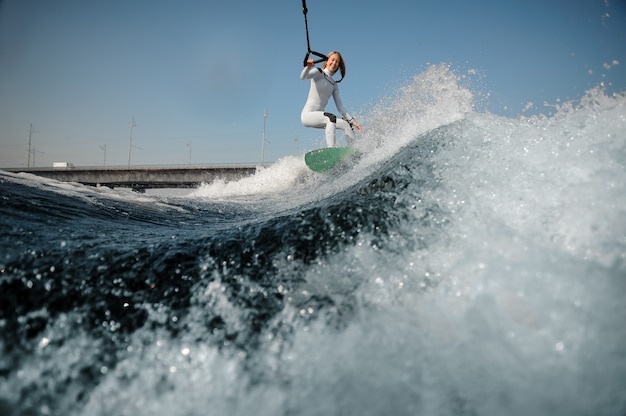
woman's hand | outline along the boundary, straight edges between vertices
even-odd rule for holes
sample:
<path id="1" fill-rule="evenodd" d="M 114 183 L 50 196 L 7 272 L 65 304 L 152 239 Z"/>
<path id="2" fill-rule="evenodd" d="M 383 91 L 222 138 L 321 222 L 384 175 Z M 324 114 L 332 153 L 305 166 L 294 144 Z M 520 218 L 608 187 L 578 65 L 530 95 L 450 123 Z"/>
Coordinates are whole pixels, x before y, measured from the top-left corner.
<path id="1" fill-rule="evenodd" d="M 315 64 L 313 59 L 308 59 L 306 63 L 306 65 L 309 69 L 310 68 L 314 67 Z"/>
<path id="2" fill-rule="evenodd" d="M 350 124 L 360 132 L 364 131 L 363 130 L 362 126 L 354 119 L 353 118 L 350 122 Z"/>

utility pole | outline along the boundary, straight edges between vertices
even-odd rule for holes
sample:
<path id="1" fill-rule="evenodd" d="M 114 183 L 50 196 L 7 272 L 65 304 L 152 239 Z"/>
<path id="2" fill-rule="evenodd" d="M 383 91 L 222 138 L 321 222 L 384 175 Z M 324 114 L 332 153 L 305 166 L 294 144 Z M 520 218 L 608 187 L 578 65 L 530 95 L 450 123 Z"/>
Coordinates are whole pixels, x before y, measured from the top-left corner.
<path id="1" fill-rule="evenodd" d="M 33 130 L 33 125 L 34 124 L 30 123 L 29 132 L 28 155 L 28 160 L 27 167 L 30 168 L 30 159 L 31 155 L 33 152 L 31 145 L 32 141 L 32 133 L 38 133 L 38 132 Z"/>
<path id="2" fill-rule="evenodd" d="M 103 150 L 104 154 L 104 159 L 103 166 L 106 166 L 106 144 L 102 145 L 104 146 L 99 146 L 100 149 Z"/>
<path id="3" fill-rule="evenodd" d="M 132 139 L 133 127 L 136 126 L 134 118 L 134 116 L 133 115 L 130 124 L 130 131 L 129 150 L 128 163 L 128 167 L 130 170 L 131 158 L 131 151 L 133 146 L 132 145 Z"/>
<path id="4" fill-rule="evenodd" d="M 31 152 L 33 156 L 33 168 L 34 168 L 36 164 L 35 161 L 35 157 L 37 153 L 42 154 L 45 152 L 38 151 L 33 147 L 31 151 Z"/>
<path id="5" fill-rule="evenodd" d="M 266 140 L 265 136 L 266 126 L 266 118 L 271 116 L 267 113 L 267 107 L 265 107 L 265 110 L 263 115 L 264 119 L 263 131 L 262 140 L 261 159 L 261 165 L 265 164 L 264 163 L 264 147 Z"/>

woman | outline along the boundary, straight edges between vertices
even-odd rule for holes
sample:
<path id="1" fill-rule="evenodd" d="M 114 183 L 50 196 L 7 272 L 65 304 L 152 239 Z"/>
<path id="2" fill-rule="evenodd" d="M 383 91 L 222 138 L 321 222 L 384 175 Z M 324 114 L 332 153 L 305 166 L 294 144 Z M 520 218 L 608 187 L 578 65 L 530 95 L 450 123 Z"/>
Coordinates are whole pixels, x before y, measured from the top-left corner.
<path id="1" fill-rule="evenodd" d="M 336 147 L 335 132 L 337 128 L 343 130 L 349 145 L 353 143 L 354 137 L 353 127 L 361 131 L 361 126 L 348 114 L 341 101 L 337 83 L 332 77 L 339 69 L 343 78 L 345 74 L 345 64 L 339 52 L 333 51 L 328 54 L 328 60 L 324 62 L 322 68 L 315 67 L 313 59 L 309 59 L 301 74 L 301 80 L 310 79 L 311 84 L 307 100 L 301 114 L 301 121 L 305 127 L 325 128 L 325 138 L 328 147 Z M 325 112 L 325 108 L 331 95 L 336 107 L 342 115 L 344 119 L 339 119 L 332 113 Z"/>

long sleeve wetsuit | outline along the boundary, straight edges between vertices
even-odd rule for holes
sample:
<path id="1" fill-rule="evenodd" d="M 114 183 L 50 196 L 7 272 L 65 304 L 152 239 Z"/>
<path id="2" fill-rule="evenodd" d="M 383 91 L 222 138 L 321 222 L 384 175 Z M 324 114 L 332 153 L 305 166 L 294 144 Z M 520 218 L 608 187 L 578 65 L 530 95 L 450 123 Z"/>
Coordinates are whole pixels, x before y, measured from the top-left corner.
<path id="1" fill-rule="evenodd" d="M 307 100 L 301 113 L 301 120 L 304 126 L 316 128 L 324 128 L 326 142 L 328 147 L 336 147 L 335 134 L 336 128 L 343 130 L 349 145 L 355 137 L 351 125 L 347 120 L 352 120 L 352 118 L 343 106 L 336 81 L 332 79 L 332 75 L 324 69 L 313 67 L 305 67 L 300 76 L 302 80 L 311 79 L 311 84 Z M 338 118 L 332 113 L 325 112 L 325 108 L 332 95 L 336 107 L 342 115 L 343 119 Z"/>

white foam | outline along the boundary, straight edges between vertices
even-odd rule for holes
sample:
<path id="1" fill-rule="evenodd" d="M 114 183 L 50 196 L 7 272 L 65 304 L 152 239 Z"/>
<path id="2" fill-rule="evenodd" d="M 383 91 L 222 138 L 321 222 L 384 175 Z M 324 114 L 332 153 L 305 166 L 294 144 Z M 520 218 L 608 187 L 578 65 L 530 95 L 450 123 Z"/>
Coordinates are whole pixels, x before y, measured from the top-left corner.
<path id="1" fill-rule="evenodd" d="M 287 156 L 268 166 L 258 166 L 255 174 L 232 182 L 218 181 L 208 184 L 204 184 L 189 194 L 193 197 L 206 198 L 223 200 L 251 196 L 266 195 L 266 196 L 291 190 L 301 181 L 305 178 L 310 171 L 307 168 L 302 157 L 291 156 Z"/>

